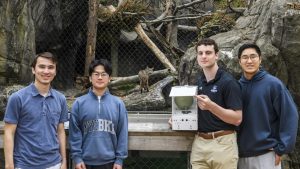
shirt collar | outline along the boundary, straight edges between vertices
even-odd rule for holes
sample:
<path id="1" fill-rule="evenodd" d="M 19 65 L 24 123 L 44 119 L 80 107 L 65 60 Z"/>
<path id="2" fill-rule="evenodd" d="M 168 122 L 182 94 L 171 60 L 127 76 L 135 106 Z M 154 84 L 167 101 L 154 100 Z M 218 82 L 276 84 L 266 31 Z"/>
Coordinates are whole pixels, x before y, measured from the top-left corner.
<path id="1" fill-rule="evenodd" d="M 88 93 L 92 95 L 94 97 L 98 98 L 98 97 L 93 91 L 92 86 L 91 88 L 90 86 L 89 91 Z M 104 93 L 101 97 L 106 95 L 109 94 L 109 91 L 107 87 Z"/>
<path id="2" fill-rule="evenodd" d="M 34 84 L 35 83 L 31 83 L 30 85 L 31 91 L 32 96 L 36 96 L 40 95 L 39 91 L 38 90 Z M 53 96 L 53 90 L 51 86 L 49 90 L 49 91 L 46 97 Z"/>
<path id="3" fill-rule="evenodd" d="M 203 72 L 202 71 L 201 80 L 204 84 L 216 83 L 215 82 L 220 79 L 224 71 L 224 70 L 220 68 L 219 67 L 215 76 L 215 78 L 208 82 L 207 81 L 205 76 Z"/>

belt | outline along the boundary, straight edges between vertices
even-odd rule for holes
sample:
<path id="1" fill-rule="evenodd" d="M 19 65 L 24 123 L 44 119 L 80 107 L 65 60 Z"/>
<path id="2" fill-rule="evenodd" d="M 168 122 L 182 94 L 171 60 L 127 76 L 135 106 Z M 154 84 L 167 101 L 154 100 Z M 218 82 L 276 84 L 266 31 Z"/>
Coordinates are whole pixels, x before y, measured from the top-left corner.
<path id="1" fill-rule="evenodd" d="M 234 133 L 236 132 L 233 130 L 221 130 L 219 131 L 206 133 L 204 132 L 197 132 L 197 134 L 198 136 L 203 138 L 206 139 L 212 139 L 222 136 Z"/>

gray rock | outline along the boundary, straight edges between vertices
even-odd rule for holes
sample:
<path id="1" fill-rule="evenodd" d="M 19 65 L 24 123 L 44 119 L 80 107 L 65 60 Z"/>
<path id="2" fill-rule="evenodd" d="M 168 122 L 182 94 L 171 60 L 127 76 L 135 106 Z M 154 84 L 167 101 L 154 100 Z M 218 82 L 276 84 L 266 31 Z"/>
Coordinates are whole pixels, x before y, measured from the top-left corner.
<path id="1" fill-rule="evenodd" d="M 30 65 L 34 57 L 35 53 L 35 30 L 32 18 L 30 17 L 32 16 L 30 7 L 31 0 L 25 1 L 6 1 L 1 2 L 0 11 L 0 72 L 2 77 L 0 81 L 2 86 L 8 83 L 23 82 L 28 82 L 31 80 L 31 76 L 27 76 L 32 73 Z"/>
<path id="2" fill-rule="evenodd" d="M 221 51 L 219 64 L 224 66 L 237 77 L 241 72 L 238 64 L 237 55 L 238 48 L 244 43 L 249 42 L 253 42 L 260 46 L 262 51 L 263 67 L 272 74 L 280 78 L 287 86 L 291 92 L 299 109 L 300 106 L 300 75 L 299 77 L 300 67 L 300 10 L 292 9 L 288 8 L 287 3 L 297 2 L 299 5 L 299 1 L 295 1 L 291 2 L 286 0 L 257 0 L 249 9 L 244 12 L 244 16 L 240 17 L 236 22 L 235 28 L 229 32 L 221 33 L 211 37 L 213 39 L 218 43 Z M 190 78 L 188 77 L 195 68 L 197 64 L 193 65 L 193 61 L 196 55 L 188 50 L 181 61 L 180 74 L 182 74 L 178 80 L 184 84 L 188 83 Z M 284 168 L 299 168 L 299 159 L 300 145 L 296 144 L 296 148 L 295 151 L 284 158 Z M 191 65 L 184 65 L 185 69 L 182 68 L 184 63 L 188 63 Z M 297 142 L 298 144 L 300 140 L 298 135 Z"/>

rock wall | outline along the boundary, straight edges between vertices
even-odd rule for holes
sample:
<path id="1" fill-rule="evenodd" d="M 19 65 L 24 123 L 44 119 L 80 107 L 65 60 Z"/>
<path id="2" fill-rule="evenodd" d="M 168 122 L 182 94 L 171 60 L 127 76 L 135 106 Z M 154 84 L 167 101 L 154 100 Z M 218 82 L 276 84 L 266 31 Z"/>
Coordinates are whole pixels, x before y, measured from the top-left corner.
<path id="1" fill-rule="evenodd" d="M 300 70 L 299 66 L 300 62 L 300 47 L 299 49 L 300 41 L 300 10 L 290 9 L 288 5 L 291 1 L 281 0 L 260 0 L 255 2 L 253 6 L 249 10 L 245 11 L 244 16 L 238 19 L 235 27 L 232 31 L 216 35 L 211 37 L 217 41 L 223 51 L 229 51 L 230 55 L 234 57 L 233 59 L 237 60 L 237 51 L 240 46 L 241 45 L 246 42 L 254 42 L 260 46 L 262 50 L 263 60 L 263 65 L 269 72 L 278 77 L 285 83 L 293 94 L 299 107 L 300 105 L 300 78 L 297 74 Z M 300 2 L 298 1 L 292 1 L 295 2 Z"/>
<path id="2" fill-rule="evenodd" d="M 16 83 L 29 83 L 32 79 L 30 65 L 36 53 L 47 51 L 54 53 L 58 58 L 59 62 L 58 67 L 58 73 L 55 82 L 63 82 L 63 84 L 54 83 L 59 87 L 64 88 L 71 87 L 75 76 L 76 58 L 78 53 L 84 56 L 85 48 L 81 48 L 81 46 L 85 46 L 85 32 L 84 32 L 87 15 L 87 1 L 83 0 L 72 0 L 68 1 L 52 0 L 43 0 L 37 1 L 27 0 L 17 1 L 1 0 L 0 5 L 0 84 L 4 85 Z M 78 50 L 82 50 L 83 53 L 78 52 Z"/>
<path id="3" fill-rule="evenodd" d="M 16 1 L 2 0 L 0 4 L 0 84 L 2 85 L 10 83 L 16 83 L 29 82 L 31 79 L 31 72 L 30 63 L 31 63 L 35 53 L 35 30 L 33 21 L 31 17 L 31 0 Z"/>

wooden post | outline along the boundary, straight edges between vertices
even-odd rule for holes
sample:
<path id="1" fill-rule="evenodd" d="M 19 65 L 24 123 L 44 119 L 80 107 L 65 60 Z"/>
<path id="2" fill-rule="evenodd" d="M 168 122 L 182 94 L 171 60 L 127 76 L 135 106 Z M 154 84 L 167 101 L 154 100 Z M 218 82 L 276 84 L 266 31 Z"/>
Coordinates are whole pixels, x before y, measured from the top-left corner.
<path id="1" fill-rule="evenodd" d="M 89 16 L 87 24 L 87 38 L 86 53 L 85 66 L 84 75 L 87 76 L 88 76 L 88 74 L 89 66 L 91 62 L 95 57 L 96 40 L 97 32 L 97 9 L 98 5 L 97 0 L 89 0 Z"/>

